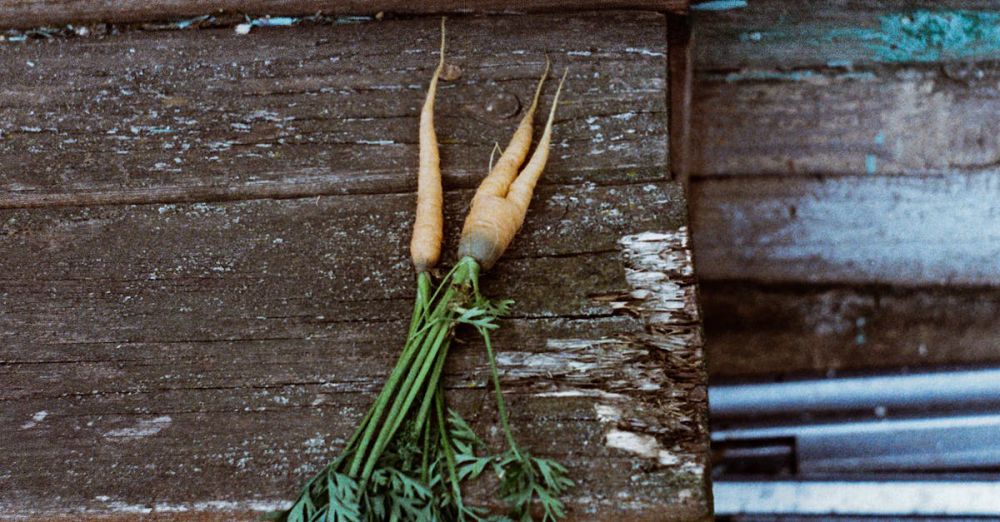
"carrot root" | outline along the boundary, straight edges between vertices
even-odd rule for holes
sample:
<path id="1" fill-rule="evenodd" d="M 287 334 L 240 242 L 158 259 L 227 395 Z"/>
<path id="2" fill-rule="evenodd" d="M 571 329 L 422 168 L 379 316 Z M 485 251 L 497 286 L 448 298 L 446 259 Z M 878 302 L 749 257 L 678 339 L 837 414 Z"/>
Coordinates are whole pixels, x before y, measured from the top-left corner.
<path id="1" fill-rule="evenodd" d="M 498 176 L 495 180 L 506 181 L 506 185 L 499 189 L 499 183 L 487 183 L 500 168 L 505 156 L 519 159 L 511 168 L 514 172 L 523 161 L 530 146 L 530 128 L 527 142 L 511 140 L 510 144 L 491 173 L 478 189 L 463 227 L 459 250 L 459 257 L 472 257 L 485 269 L 490 269 L 510 244 L 523 223 L 534 190 L 547 162 L 555 113 L 568 68 L 561 79 L 542 135 L 535 150 L 527 164 L 515 177 L 505 178 Z M 534 112 L 534 102 L 528 113 Z M 519 127 L 514 137 L 523 130 Z M 521 149 L 512 150 L 515 146 Z M 522 122 L 528 119 L 528 114 Z"/>
<path id="2" fill-rule="evenodd" d="M 441 181 L 440 162 L 437 137 L 434 125 L 434 105 L 438 82 L 445 65 L 445 18 L 441 19 L 441 38 L 439 63 L 432 77 L 421 113 L 419 127 L 419 158 L 417 203 L 416 214 L 410 246 L 412 262 L 418 274 L 432 269 L 439 260 L 443 235 L 443 190 Z"/>
<path id="3" fill-rule="evenodd" d="M 545 69 L 537 85 L 532 102 L 519 124 L 506 148 L 502 152 L 497 162 L 493 164 L 488 175 L 481 183 L 476 193 L 475 197 L 490 195 L 504 197 L 512 181 L 517 175 L 517 170 L 524 160 L 530 148 L 535 113 L 545 79 L 548 75 L 550 67 L 550 62 L 547 57 Z"/>

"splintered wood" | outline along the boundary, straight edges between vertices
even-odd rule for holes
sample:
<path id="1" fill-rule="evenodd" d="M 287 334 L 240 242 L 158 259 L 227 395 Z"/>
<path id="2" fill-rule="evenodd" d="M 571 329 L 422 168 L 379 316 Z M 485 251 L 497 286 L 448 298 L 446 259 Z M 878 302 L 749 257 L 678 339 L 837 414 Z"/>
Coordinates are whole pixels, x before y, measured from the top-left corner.
<path id="1" fill-rule="evenodd" d="M 253 519 L 265 510 L 282 507 L 304 480 L 337 453 L 379 389 L 405 335 L 413 288 L 406 247 L 413 211 L 417 120 L 427 78 L 436 63 L 439 19 L 431 18 L 258 30 L 242 37 L 229 28 L 193 31 L 130 31 L 102 38 L 38 40 L 0 46 L 0 70 L 7 71 L 0 101 L 0 336 L 0 471 L 0 515 L 33 519 L 126 519 L 142 514 L 169 520 Z M 666 49 L 662 14 L 607 13 L 450 18 L 448 59 L 463 72 L 458 80 L 441 84 L 437 108 L 445 187 L 446 252 L 453 252 L 467 200 L 484 173 L 493 143 L 506 139 L 519 120 L 548 53 L 556 70 L 570 66 L 549 163 L 523 229 L 506 255 L 484 279 L 484 294 L 515 297 L 514 311 L 494 338 L 517 433 L 531 451 L 564 462 L 578 483 L 567 500 L 573 520 L 698 520 L 708 518 L 705 381 L 682 190 L 667 172 Z M 448 400 L 492 443 L 498 443 L 482 345 L 461 331 L 447 370 Z"/>

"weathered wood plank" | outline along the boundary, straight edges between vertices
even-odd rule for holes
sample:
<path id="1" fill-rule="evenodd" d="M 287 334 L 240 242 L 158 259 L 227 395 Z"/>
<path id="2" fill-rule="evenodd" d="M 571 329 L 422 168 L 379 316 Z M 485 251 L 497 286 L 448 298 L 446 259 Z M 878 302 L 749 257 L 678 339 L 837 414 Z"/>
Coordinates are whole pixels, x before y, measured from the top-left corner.
<path id="1" fill-rule="evenodd" d="M 1000 293 L 994 289 L 857 287 L 817 286 L 807 287 L 718 282 L 701 285 L 700 293 L 705 316 L 709 370 L 713 378 L 787 374 L 823 374 L 831 370 L 862 370 L 905 367 L 995 364 L 1000 362 L 1000 329 L 995 318 L 1000 317 Z"/>
<path id="2" fill-rule="evenodd" d="M 800 49 L 808 60 L 787 66 L 775 49 L 791 47 L 761 40 L 761 54 L 748 47 L 714 62 L 702 55 L 697 65 L 690 163 L 695 186 L 692 205 L 701 278 L 797 282 L 885 283 L 921 286 L 939 284 L 996 285 L 1000 280 L 996 256 L 1000 231 L 995 201 L 1000 128 L 990 115 L 996 112 L 998 69 L 990 62 L 975 61 L 935 66 L 912 64 L 901 66 L 844 63 L 840 45 Z M 777 21 L 772 31 L 781 32 L 796 24 L 846 24 L 832 8 L 785 6 L 782 12 L 774 2 L 761 2 L 742 11 L 752 20 L 764 20 L 764 12 Z M 725 47 L 726 32 L 716 29 L 738 13 L 710 14 L 699 19 L 699 49 Z M 891 2 L 849 7 L 883 14 L 893 12 Z M 744 64 L 739 57 L 760 61 Z"/>
<path id="3" fill-rule="evenodd" d="M 434 64 L 439 29 L 432 18 L 388 22 L 267 30 L 240 36 L 227 29 L 198 32 L 129 32 L 115 38 L 64 40 L 0 47 L 0 69 L 12 71 L 3 88 L 0 151 L 0 208 L 61 204 L 92 204 L 195 201 L 332 194 L 413 191 L 415 181 L 399 172 L 412 172 L 419 107 Z M 664 96 L 666 59 L 663 16 L 650 14 L 605 13 L 576 16 L 536 16 L 546 31 L 538 31 L 517 16 L 457 19 L 449 25 L 449 61 L 462 68 L 461 79 L 441 86 L 438 129 L 448 186 L 473 187 L 484 171 L 494 142 L 505 143 L 549 53 L 556 69 L 571 65 L 565 103 L 558 116 L 564 131 L 555 137 L 555 161 L 542 183 L 614 183 L 619 179 L 658 179 L 667 164 Z M 361 163 L 370 155 L 379 155 L 377 165 Z M 659 136 L 661 148 L 644 146 Z"/>
<path id="4" fill-rule="evenodd" d="M 163 0 L 145 1 L 137 0 L 4 0 L 0 4 L 0 28 L 29 28 L 43 26 L 101 22 L 130 23 L 157 21 L 225 12 L 252 15 L 312 15 L 318 13 L 337 15 L 375 15 L 382 12 L 404 14 L 487 13 L 518 13 L 557 12 L 603 9 L 686 12 L 689 0 L 533 0 L 526 2 L 507 0 L 423 0 L 416 2 L 401 0 L 287 0 L 275 1 L 253 0 L 213 0 L 209 2 L 190 0 L 171 1 Z"/>
<path id="5" fill-rule="evenodd" d="M 692 173 L 697 177 L 732 175 L 916 175 L 995 171 L 1000 157 L 1000 125 L 993 116 L 1000 108 L 996 87 L 1000 79 L 1000 69 L 992 64 L 977 64 L 954 68 L 929 68 L 881 69 L 864 73 L 827 70 L 768 75 L 698 73 L 695 88 L 693 142 L 699 145 L 691 151 Z"/>
<path id="6" fill-rule="evenodd" d="M 791 70 L 803 68 L 866 66 L 875 63 L 961 62 L 972 60 L 994 60 L 1000 57 L 1000 45 L 995 36 L 1000 23 L 995 3 L 985 0 L 883 0 L 860 2 L 828 2 L 820 0 L 789 2 L 781 0 L 752 0 L 742 9 L 695 12 L 699 39 L 704 43 L 696 48 L 698 66 L 705 69 L 726 70 L 754 69 L 773 70 Z"/>
<path id="7" fill-rule="evenodd" d="M 758 0 L 739 10 L 698 13 L 691 166 L 694 186 L 692 204 L 699 275 L 706 282 L 703 298 L 711 373 L 718 378 L 738 376 L 944 364 L 996 363 L 995 288 L 1000 282 L 1000 226 L 996 178 L 1000 146 L 995 122 L 998 48 L 993 36 L 1000 26 L 993 4 L 975 1 L 935 2 L 790 2 Z M 967 289 L 919 288 L 927 284 L 975 285 Z"/>
<path id="8" fill-rule="evenodd" d="M 5 203 L 0 218 L 0 279 L 0 426 L 0 514 L 43 520 L 66 516 L 99 520 L 144 515 L 170 520 L 249 519 L 291 497 L 301 480 L 335 454 L 373 396 L 397 353 L 413 292 L 406 247 L 412 210 L 415 116 L 432 59 L 437 20 L 417 19 L 253 33 L 245 40 L 228 31 L 136 33 L 2 48 L 0 62 L 36 64 L 18 72 L 6 110 L 18 126 L 0 141 Z M 709 518 L 704 377 L 694 282 L 686 237 L 683 189 L 667 173 L 664 18 L 655 14 L 614 14 L 567 16 L 460 18 L 449 21 L 450 53 L 465 71 L 439 95 L 438 110 L 447 179 L 447 252 L 453 252 L 461 216 L 494 141 L 507 139 L 547 50 L 560 49 L 556 67 L 573 60 L 574 74 L 556 129 L 552 168 L 511 251 L 484 280 L 486 294 L 514 297 L 517 308 L 495 337 L 516 428 L 532 450 L 564 460 L 579 483 L 568 502 L 575 520 L 696 520 Z M 498 443 L 481 345 L 462 333 L 447 371 L 450 401 L 493 443 Z M 181 157 L 180 171 L 147 166 Z M 487 93 L 505 91 L 503 117 Z M 247 140 L 212 152 L 210 142 Z M 200 163 L 217 154 L 220 165 Z M 365 56 L 343 54 L 350 45 Z"/>
<path id="9" fill-rule="evenodd" d="M 93 209 L 4 211 L 31 231 L 6 235 L 4 249 L 21 253 L 0 269 L 4 281 L 3 308 L 4 437 L 12 451 L 5 454 L 2 505 L 13 514 L 83 511 L 212 509 L 211 500 L 228 509 L 253 509 L 274 504 L 342 444 L 392 362 L 406 316 L 408 276 L 404 258 L 380 261 L 375 250 L 405 250 L 406 214 L 392 211 L 382 195 L 177 206 L 106 207 L 98 217 Z M 650 211 L 680 197 L 679 186 L 642 184 L 632 193 L 619 186 L 614 204 L 595 197 L 570 209 L 537 210 L 524 241 L 489 280 L 488 291 L 520 297 L 517 313 L 496 338 L 518 428 L 537 451 L 561 457 L 584 478 L 572 501 L 578 518 L 650 517 L 665 511 L 678 519 L 696 518 L 706 509 L 701 462 L 690 457 L 703 450 L 703 384 L 692 371 L 700 362 L 693 300 L 653 323 L 651 336 L 641 336 L 644 320 L 613 314 L 615 308 L 662 317 L 661 308 L 643 312 L 648 297 L 619 298 L 629 287 L 614 245 L 621 231 L 675 227 L 678 220 Z M 456 351 L 450 374 L 456 404 L 486 433 L 494 418 L 479 405 L 488 403 L 481 347 L 473 343 Z M 556 232 L 543 215 L 589 227 L 566 235 L 564 248 L 551 251 L 529 245 Z M 370 240 L 337 246 L 336 230 L 356 228 L 352 216 L 382 220 L 379 226 L 362 227 Z M 638 436 L 639 446 L 613 445 L 625 432 Z M 659 410 L 655 404 L 673 396 L 678 410 Z M 690 264 L 678 264 L 677 275 L 691 280 Z M 617 448 L 640 452 L 639 461 L 619 454 Z M 151 237 L 155 248 L 133 238 Z M 23 262 L 38 268 L 24 275 Z M 616 218 L 625 209 L 633 219 Z"/>
<path id="10" fill-rule="evenodd" d="M 809 179 L 787 177 L 711 179 L 697 182 L 692 189 L 692 215 L 699 274 L 705 279 L 754 280 L 777 282 L 833 282 L 850 283 L 996 285 L 1000 278 L 1000 179 L 992 173 L 935 177 L 837 177 Z"/>

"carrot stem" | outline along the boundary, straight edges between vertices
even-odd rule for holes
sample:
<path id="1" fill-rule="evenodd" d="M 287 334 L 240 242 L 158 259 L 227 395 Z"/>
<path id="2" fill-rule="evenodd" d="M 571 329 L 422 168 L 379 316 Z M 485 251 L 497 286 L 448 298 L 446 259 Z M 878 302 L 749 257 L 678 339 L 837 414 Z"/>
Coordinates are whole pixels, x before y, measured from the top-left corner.
<path id="1" fill-rule="evenodd" d="M 454 496 L 456 504 L 461 508 L 462 504 L 462 497 L 460 481 L 457 471 L 454 452 L 449 432 L 447 431 L 444 403 L 444 394 L 443 385 L 439 385 L 437 394 L 434 400 L 442 450 L 445 456 L 445 460 L 448 468 L 448 474 L 451 480 L 452 492 Z M 464 517 L 460 508 L 459 513 L 460 518 Z"/>
<path id="2" fill-rule="evenodd" d="M 378 459 L 397 431 L 431 368 L 434 358 L 450 331 L 449 325 L 442 324 L 433 330 L 434 335 L 427 337 L 431 343 L 430 349 L 426 351 L 422 350 L 413 366 L 421 368 L 415 375 L 412 371 L 404 384 L 405 395 L 402 391 L 394 403 L 389 415 L 386 420 L 385 427 L 381 430 L 369 456 L 360 477 L 360 483 L 364 485 L 373 472 Z M 398 398 L 403 397 L 402 403 Z"/>
<path id="3" fill-rule="evenodd" d="M 510 427 L 508 414 L 500 383 L 495 355 L 491 343 L 488 329 L 484 328 L 478 329 L 483 338 L 487 351 L 494 390 L 500 422 L 509 446 L 516 455 L 520 456 L 520 450 Z"/>

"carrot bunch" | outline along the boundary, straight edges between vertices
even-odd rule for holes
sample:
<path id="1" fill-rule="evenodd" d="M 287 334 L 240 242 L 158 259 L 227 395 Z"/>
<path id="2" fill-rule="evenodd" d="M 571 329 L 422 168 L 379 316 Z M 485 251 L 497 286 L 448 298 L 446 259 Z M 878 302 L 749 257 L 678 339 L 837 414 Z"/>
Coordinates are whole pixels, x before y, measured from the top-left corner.
<path id="1" fill-rule="evenodd" d="M 276 517 L 291 522 L 348 522 L 398 520 L 436 521 L 453 520 L 532 520 L 532 512 L 540 512 L 545 522 L 564 517 L 564 504 L 558 497 L 573 484 L 564 467 L 552 460 L 535 457 L 520 447 L 512 433 L 489 332 L 497 328 L 497 319 L 506 314 L 512 301 L 490 301 L 479 292 L 479 273 L 493 267 L 523 224 L 533 192 L 547 161 L 555 111 L 565 77 L 560 81 L 542 136 L 529 160 L 524 164 L 530 150 L 535 112 L 549 68 L 548 61 L 531 103 L 508 145 L 477 190 L 462 231 L 458 263 L 435 285 L 431 273 L 440 258 L 443 229 L 443 197 L 438 146 L 434 123 L 434 105 L 438 81 L 444 68 L 445 27 L 442 19 L 440 59 L 431 80 L 420 117 L 417 207 L 410 250 L 417 277 L 417 291 L 407 339 L 397 362 L 380 393 L 340 455 L 308 482 L 291 508 Z M 494 455 L 456 412 L 446 409 L 442 373 L 455 329 L 465 324 L 479 332 L 486 346 L 498 413 L 508 448 Z M 500 496 L 510 508 L 509 519 L 465 503 L 461 484 L 479 477 L 489 469 L 497 475 Z"/>

